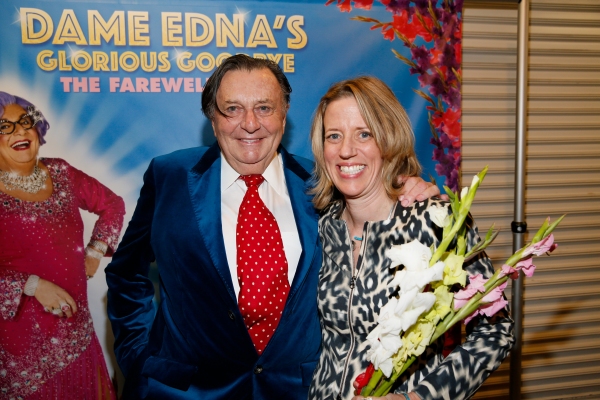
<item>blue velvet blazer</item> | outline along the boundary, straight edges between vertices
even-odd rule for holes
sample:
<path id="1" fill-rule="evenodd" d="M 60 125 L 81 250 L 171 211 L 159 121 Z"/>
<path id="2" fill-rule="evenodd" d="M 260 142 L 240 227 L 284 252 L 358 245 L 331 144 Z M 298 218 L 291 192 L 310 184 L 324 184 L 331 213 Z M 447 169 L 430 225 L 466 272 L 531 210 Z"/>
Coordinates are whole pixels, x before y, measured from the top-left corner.
<path id="1" fill-rule="evenodd" d="M 238 308 L 223 242 L 220 203 L 220 149 L 216 144 L 209 148 L 196 148 L 179 151 L 155 158 L 144 175 L 144 182 L 136 208 L 122 241 L 106 271 L 108 286 L 108 313 L 115 336 L 115 354 L 125 377 L 124 399 L 276 399 L 281 398 L 306 399 L 310 382 L 320 351 L 321 335 L 316 303 L 318 275 L 321 266 L 322 252 L 318 236 L 318 215 L 306 193 L 311 175 L 312 162 L 289 154 L 281 147 L 285 176 L 303 250 L 280 323 L 270 342 L 261 356 L 256 353 Z M 154 260 L 158 265 L 161 301 L 156 311 L 153 304 L 154 288 L 148 276 L 150 263 Z"/>

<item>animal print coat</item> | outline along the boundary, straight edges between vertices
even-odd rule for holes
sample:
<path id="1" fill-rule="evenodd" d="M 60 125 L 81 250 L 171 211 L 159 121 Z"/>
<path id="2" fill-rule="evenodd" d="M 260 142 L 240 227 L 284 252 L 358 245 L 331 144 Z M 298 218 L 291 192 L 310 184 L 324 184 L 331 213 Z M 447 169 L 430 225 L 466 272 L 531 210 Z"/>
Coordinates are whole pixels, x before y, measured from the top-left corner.
<path id="1" fill-rule="evenodd" d="M 405 208 L 397 203 L 391 220 L 365 223 L 357 266 L 353 265 L 351 242 L 346 224 L 340 217 L 343 210 L 341 202 L 333 203 L 323 214 L 320 220 L 320 235 L 323 246 L 323 265 L 320 273 L 318 295 L 318 304 L 322 328 L 323 348 L 309 392 L 309 399 L 352 399 L 354 390 L 352 385 L 357 375 L 365 371 L 369 363 L 366 358 L 368 347 L 366 337 L 376 325 L 376 316 L 392 294 L 392 290 L 387 287 L 393 276 L 389 268 L 390 260 L 384 255 L 390 246 L 406 243 L 416 239 L 427 246 L 440 243 L 441 229 L 434 225 L 427 210 L 431 204 L 442 204 L 439 200 L 430 199 Z M 474 318 L 467 328 L 466 342 L 454 349 L 444 360 L 442 355 L 443 337 L 431 346 L 400 379 L 396 391 L 415 392 L 423 399 L 462 399 L 471 397 L 483 382 L 500 364 L 507 355 L 513 343 L 512 329 L 514 324 L 504 309 L 491 318 Z M 480 273 L 489 278 L 494 272 L 490 261 L 484 253 L 467 262 L 466 268 L 469 275 Z M 473 221 L 468 220 L 468 249 L 479 240 L 478 233 Z"/>

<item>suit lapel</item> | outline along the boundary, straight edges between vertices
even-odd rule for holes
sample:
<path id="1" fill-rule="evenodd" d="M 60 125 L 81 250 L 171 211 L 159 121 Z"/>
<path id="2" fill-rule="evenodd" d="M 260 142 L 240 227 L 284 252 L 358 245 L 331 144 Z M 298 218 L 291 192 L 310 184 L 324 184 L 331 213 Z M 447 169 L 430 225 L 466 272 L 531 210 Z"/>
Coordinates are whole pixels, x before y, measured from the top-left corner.
<path id="1" fill-rule="evenodd" d="M 310 184 L 311 174 L 304 168 L 282 147 L 278 148 L 282 156 L 286 181 L 302 248 L 302 252 L 290 291 L 288 302 L 294 301 L 294 296 L 298 291 L 305 279 L 313 263 L 317 247 L 318 235 L 318 215 L 312 204 L 312 196 L 307 194 Z M 320 268 L 319 264 L 316 268 Z"/>
<path id="2" fill-rule="evenodd" d="M 214 221 L 220 221 L 221 211 L 221 201 L 220 182 L 221 164 L 220 149 L 216 143 L 204 154 L 200 160 L 188 173 L 188 188 L 195 217 L 197 221 L 200 233 L 200 239 L 207 249 L 214 267 L 224 284 L 231 299 L 237 303 L 234 291 L 223 240 L 222 225 Z M 311 174 L 294 159 L 281 145 L 279 151 L 282 155 L 286 182 L 302 247 L 302 252 L 290 291 L 288 302 L 292 299 L 304 281 L 313 263 L 318 242 L 318 215 L 311 201 L 313 197 L 307 194 L 310 184 Z"/>
<path id="3" fill-rule="evenodd" d="M 237 303 L 234 291 L 223 240 L 223 236 L 221 220 L 221 204 L 220 177 L 221 165 L 220 148 L 216 144 L 210 147 L 199 161 L 188 173 L 188 188 L 194 213 L 200 233 L 200 239 L 204 244 L 210 256 L 212 263 L 226 288 L 231 300 Z M 214 292 L 223 293 L 218 290 Z"/>

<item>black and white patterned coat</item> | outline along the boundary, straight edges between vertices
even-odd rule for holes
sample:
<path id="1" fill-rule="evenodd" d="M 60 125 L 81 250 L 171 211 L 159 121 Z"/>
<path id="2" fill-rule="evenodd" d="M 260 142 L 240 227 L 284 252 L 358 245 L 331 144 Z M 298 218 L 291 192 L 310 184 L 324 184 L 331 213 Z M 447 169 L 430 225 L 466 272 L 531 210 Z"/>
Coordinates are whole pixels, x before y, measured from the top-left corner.
<path id="1" fill-rule="evenodd" d="M 393 271 L 389 270 L 390 260 L 385 255 L 390 246 L 404 244 L 416 239 L 425 245 L 438 244 L 441 237 L 441 229 L 434 225 L 427 210 L 431 204 L 444 205 L 442 201 L 430 199 L 405 208 L 397 203 L 391 220 L 366 223 L 363 230 L 363 239 L 357 266 L 353 266 L 351 242 L 346 224 L 340 217 L 342 210 L 341 202 L 334 203 L 325 210 L 320 220 L 320 234 L 323 246 L 323 263 L 319 279 L 318 301 L 323 339 L 323 348 L 309 392 L 309 399 L 351 399 L 354 391 L 352 385 L 356 377 L 366 369 L 369 364 L 366 355 L 368 348 L 366 337 L 376 325 L 376 316 L 392 294 L 392 290 L 386 286 L 393 279 Z M 442 355 L 443 336 L 426 351 L 400 379 L 396 391 L 414 391 L 423 399 L 462 399 L 471 397 L 488 376 L 496 369 L 507 355 L 513 343 L 512 329 L 513 323 L 506 310 L 502 310 L 492 318 L 474 318 L 468 326 L 466 341 L 444 359 Z M 494 273 L 492 264 L 484 253 L 465 264 L 469 275 L 480 273 L 488 278 Z M 468 220 L 468 248 L 472 247 L 479 239 L 476 226 Z"/>

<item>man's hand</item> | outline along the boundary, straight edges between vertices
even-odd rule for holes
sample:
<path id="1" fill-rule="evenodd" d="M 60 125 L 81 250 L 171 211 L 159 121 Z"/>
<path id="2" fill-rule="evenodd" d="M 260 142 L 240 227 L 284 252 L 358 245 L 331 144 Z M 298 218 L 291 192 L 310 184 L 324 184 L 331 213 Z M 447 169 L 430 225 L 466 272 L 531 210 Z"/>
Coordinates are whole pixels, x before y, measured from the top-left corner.
<path id="1" fill-rule="evenodd" d="M 448 195 L 440 195 L 440 191 L 438 187 L 432 183 L 424 181 L 421 177 L 405 177 L 399 176 L 398 178 L 400 182 L 405 182 L 399 197 L 401 204 L 405 207 L 417 201 L 422 201 L 435 196 L 440 196 L 443 200 L 448 200 Z"/>

